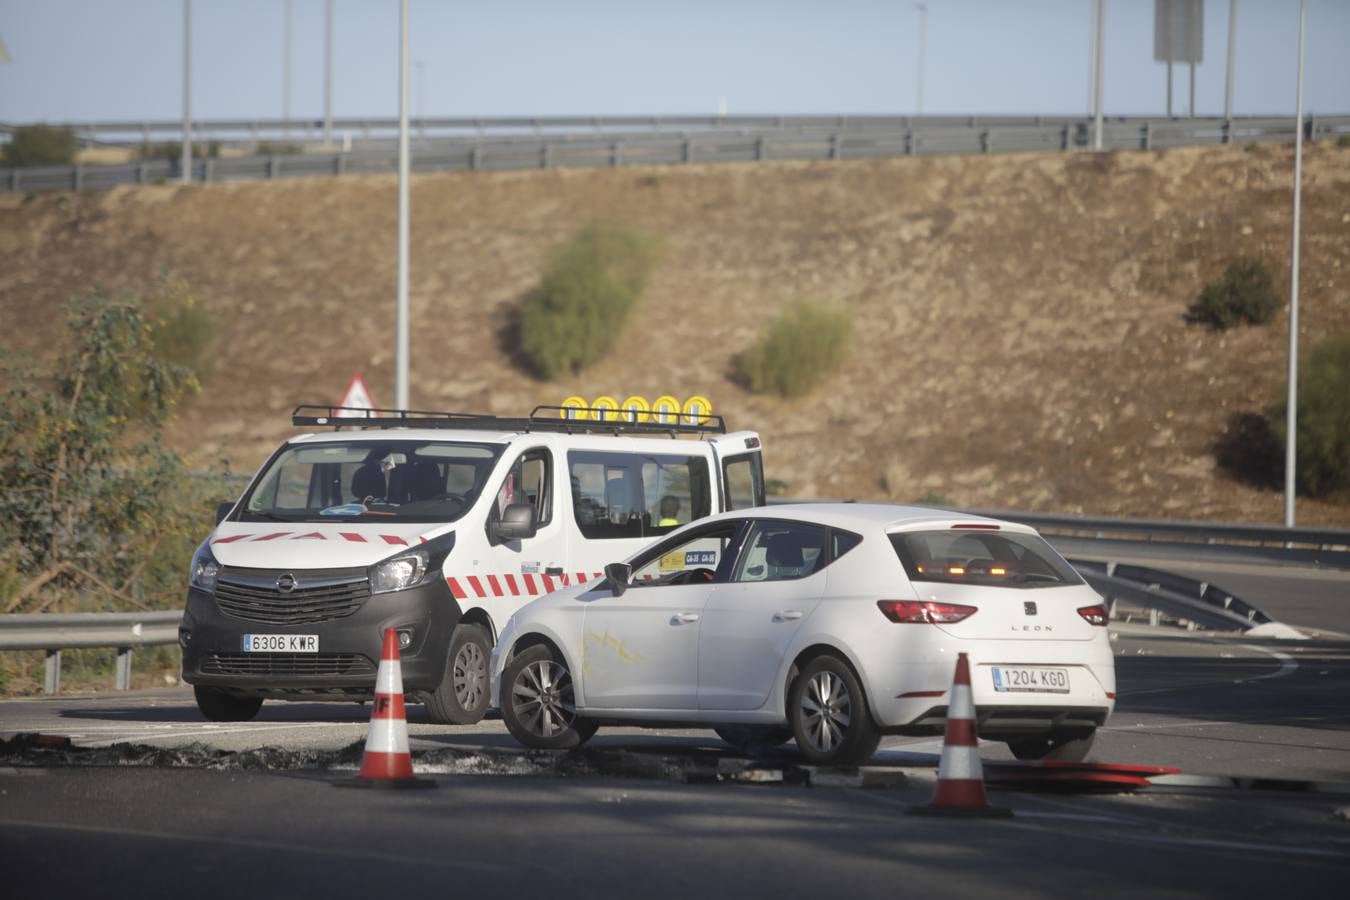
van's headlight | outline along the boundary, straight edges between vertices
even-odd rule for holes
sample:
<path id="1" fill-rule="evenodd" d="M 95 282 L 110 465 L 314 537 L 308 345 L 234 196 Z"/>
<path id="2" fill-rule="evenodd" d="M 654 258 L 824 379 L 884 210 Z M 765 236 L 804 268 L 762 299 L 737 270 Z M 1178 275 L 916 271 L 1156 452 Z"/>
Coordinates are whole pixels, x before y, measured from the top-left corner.
<path id="1" fill-rule="evenodd" d="M 369 579 L 372 593 L 379 593 L 403 590 L 418 584 L 423 580 L 429 567 L 429 554 L 424 549 L 418 549 L 385 560 L 370 568 Z"/>
<path id="2" fill-rule="evenodd" d="M 208 541 L 203 543 L 196 552 L 192 561 L 190 569 L 190 586 L 208 593 L 213 592 L 215 587 L 220 565 L 211 552 Z"/>

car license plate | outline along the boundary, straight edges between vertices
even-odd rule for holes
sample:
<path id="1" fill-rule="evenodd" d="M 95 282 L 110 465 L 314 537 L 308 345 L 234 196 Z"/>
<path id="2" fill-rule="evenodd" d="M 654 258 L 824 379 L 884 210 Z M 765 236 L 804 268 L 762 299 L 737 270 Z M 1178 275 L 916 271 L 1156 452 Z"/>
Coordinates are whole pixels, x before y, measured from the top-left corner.
<path id="1" fill-rule="evenodd" d="M 1067 669 L 1059 668 L 1025 666 L 993 666 L 991 670 L 994 687 L 997 692 L 1036 692 L 1067 693 L 1071 691 Z"/>
<path id="2" fill-rule="evenodd" d="M 251 653 L 318 653 L 318 635 L 284 634 L 244 634 L 243 639 L 243 651 Z"/>

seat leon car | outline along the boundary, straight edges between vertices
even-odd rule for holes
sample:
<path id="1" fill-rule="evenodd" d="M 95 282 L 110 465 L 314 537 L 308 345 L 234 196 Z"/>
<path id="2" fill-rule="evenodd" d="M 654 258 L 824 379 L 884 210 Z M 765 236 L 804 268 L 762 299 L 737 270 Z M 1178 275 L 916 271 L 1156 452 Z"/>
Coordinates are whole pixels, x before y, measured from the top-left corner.
<path id="1" fill-rule="evenodd" d="M 682 527 L 624 561 L 607 565 L 603 578 L 541 597 L 518 610 L 502 633 L 492 656 L 492 694 L 513 737 L 532 748 L 577 746 L 603 725 L 711 728 L 736 748 L 751 753 L 794 741 L 808 762 L 853 765 L 870 758 L 883 735 L 941 735 L 958 652 L 968 653 L 979 737 L 1006 742 L 1018 758 L 1083 759 L 1115 704 L 1114 665 L 1103 601 L 1030 526 L 930 509 L 877 504 L 823 503 L 762 507 L 719 514 Z"/>

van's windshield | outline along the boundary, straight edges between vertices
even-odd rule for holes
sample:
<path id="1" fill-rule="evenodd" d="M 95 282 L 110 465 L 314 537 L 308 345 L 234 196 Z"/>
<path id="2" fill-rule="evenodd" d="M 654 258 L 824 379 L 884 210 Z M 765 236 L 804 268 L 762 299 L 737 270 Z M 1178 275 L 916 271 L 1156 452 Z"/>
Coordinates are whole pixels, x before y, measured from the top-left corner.
<path id="1" fill-rule="evenodd" d="M 287 446 L 275 456 L 242 503 L 241 521 L 363 521 L 448 522 L 456 520 L 474 503 L 503 448 L 499 445 L 390 439 L 378 441 L 368 440 Z"/>

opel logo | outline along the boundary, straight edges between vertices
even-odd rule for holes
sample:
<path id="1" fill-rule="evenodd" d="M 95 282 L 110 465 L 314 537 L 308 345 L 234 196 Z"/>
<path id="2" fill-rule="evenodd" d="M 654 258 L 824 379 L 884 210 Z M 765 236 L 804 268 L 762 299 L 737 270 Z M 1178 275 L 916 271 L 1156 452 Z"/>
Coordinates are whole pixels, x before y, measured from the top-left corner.
<path id="1" fill-rule="evenodd" d="M 279 592 L 284 593 L 290 593 L 296 588 L 296 580 L 294 575 L 290 573 L 285 573 L 278 578 L 276 582 L 276 587 Z"/>

